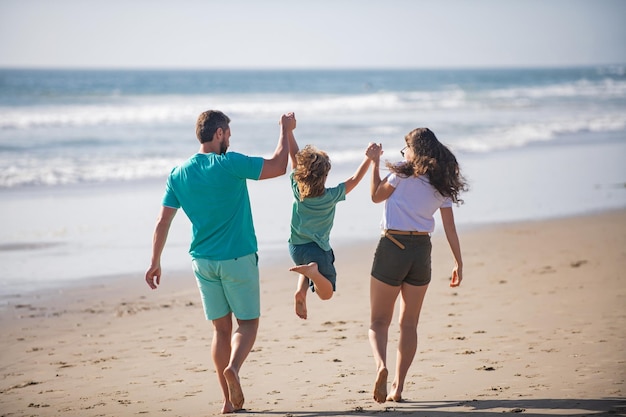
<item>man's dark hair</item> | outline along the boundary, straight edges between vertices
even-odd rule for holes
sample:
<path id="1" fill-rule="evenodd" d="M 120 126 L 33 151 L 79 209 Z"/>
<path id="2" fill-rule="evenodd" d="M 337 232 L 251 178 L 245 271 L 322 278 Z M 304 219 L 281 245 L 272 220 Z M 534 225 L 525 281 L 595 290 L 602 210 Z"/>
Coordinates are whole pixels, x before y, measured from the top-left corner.
<path id="1" fill-rule="evenodd" d="M 211 142 L 216 131 L 221 127 L 224 131 L 229 128 L 230 118 L 220 111 L 214 110 L 209 110 L 200 114 L 197 120 L 196 127 L 196 135 L 201 144 L 202 143 Z"/>

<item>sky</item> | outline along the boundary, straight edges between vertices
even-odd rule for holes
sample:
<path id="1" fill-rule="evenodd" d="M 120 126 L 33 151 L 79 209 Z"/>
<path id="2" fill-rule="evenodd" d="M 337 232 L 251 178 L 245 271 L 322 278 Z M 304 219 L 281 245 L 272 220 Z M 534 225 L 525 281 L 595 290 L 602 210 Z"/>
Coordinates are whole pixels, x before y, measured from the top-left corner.
<path id="1" fill-rule="evenodd" d="M 252 0 L 0 0 L 0 68 L 160 68 L 164 69 L 387 68 L 552 67 L 559 66 L 626 64 L 626 0 Z"/>

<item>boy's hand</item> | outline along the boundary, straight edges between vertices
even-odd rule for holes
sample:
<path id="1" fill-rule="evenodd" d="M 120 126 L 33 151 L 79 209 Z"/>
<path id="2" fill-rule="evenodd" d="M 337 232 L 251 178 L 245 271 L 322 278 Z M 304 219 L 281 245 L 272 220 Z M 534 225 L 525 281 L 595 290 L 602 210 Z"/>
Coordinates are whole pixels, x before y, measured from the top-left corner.
<path id="1" fill-rule="evenodd" d="M 383 153 L 382 146 L 382 144 L 378 144 L 371 142 L 368 146 L 365 153 L 368 158 L 373 161 L 378 161 Z"/>
<path id="2" fill-rule="evenodd" d="M 291 112 L 288 113 L 284 114 L 283 114 L 279 123 L 281 125 L 287 129 L 289 130 L 293 130 L 296 128 L 296 124 L 295 113 Z"/>

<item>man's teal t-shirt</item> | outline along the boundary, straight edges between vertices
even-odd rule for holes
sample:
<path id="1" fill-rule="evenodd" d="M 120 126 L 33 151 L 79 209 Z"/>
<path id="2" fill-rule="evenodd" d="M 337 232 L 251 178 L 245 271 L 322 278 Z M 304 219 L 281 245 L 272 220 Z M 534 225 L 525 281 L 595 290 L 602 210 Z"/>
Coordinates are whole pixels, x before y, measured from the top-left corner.
<path id="1" fill-rule="evenodd" d="M 235 152 L 228 152 L 220 155 L 214 153 L 204 154 L 198 153 L 179 166 L 172 170 L 167 180 L 165 193 L 162 202 L 163 206 L 174 208 L 182 208 L 192 223 L 192 239 L 189 252 L 192 257 L 214 260 L 226 260 L 244 256 L 257 251 L 257 245 L 246 179 L 258 180 L 265 161 L 260 157 L 251 157 Z"/>
<path id="2" fill-rule="evenodd" d="M 290 177 L 294 200 L 292 211 L 290 243 L 295 245 L 315 242 L 325 251 L 331 250 L 330 241 L 330 233 L 333 225 L 335 214 L 335 207 L 338 202 L 345 200 L 346 193 L 345 182 L 333 188 L 326 188 L 324 195 L 317 197 L 305 198 L 304 201 L 300 201 L 300 193 L 292 172 Z"/>

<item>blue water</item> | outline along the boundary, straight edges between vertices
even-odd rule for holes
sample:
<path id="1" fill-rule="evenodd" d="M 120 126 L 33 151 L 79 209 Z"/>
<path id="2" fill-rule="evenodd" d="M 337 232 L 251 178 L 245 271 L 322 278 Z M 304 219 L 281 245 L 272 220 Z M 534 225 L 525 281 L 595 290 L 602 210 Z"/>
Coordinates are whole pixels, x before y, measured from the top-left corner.
<path id="1" fill-rule="evenodd" d="M 231 117 L 231 150 L 269 157 L 278 139 L 278 121 L 281 113 L 295 110 L 298 121 L 296 136 L 301 144 L 312 143 L 329 152 L 333 165 L 329 182 L 342 181 L 358 164 L 368 141 L 382 142 L 387 160 L 399 160 L 404 134 L 418 126 L 428 126 L 455 152 L 472 187 L 456 216 L 461 225 L 561 216 L 626 206 L 626 65 L 608 67 L 477 70 L 370 70 L 192 71 L 0 70 L 0 217 L 3 223 L 0 232 L 0 283 L 6 291 L 23 285 L 142 270 L 148 263 L 151 235 L 165 177 L 171 168 L 198 150 L 194 126 L 197 115 L 207 109 L 221 109 Z M 283 178 L 250 185 L 260 246 L 269 256 L 284 251 L 291 199 Z M 369 202 L 365 183 L 339 209 L 333 236 L 335 243 L 368 238 L 375 233 L 382 208 Z M 180 214 L 167 246 L 170 267 L 187 267 L 188 225 Z"/>
<path id="2" fill-rule="evenodd" d="M 336 163 L 358 161 L 364 144 L 374 139 L 399 149 L 403 135 L 414 127 L 426 125 L 457 152 L 480 153 L 519 148 L 545 142 L 557 144 L 575 135 L 593 142 L 596 133 L 623 133 L 626 129 L 626 82 L 625 67 L 498 70 L 298 71 L 124 71 L 0 70 L 0 188 L 98 182 L 114 180 L 130 181 L 157 177 L 189 154 L 194 145 L 194 121 L 200 112 L 210 108 L 222 109 L 233 118 L 232 149 L 255 154 L 268 154 L 277 135 L 276 122 L 282 112 L 295 111 L 300 122 L 299 137 L 332 152 Z"/>

